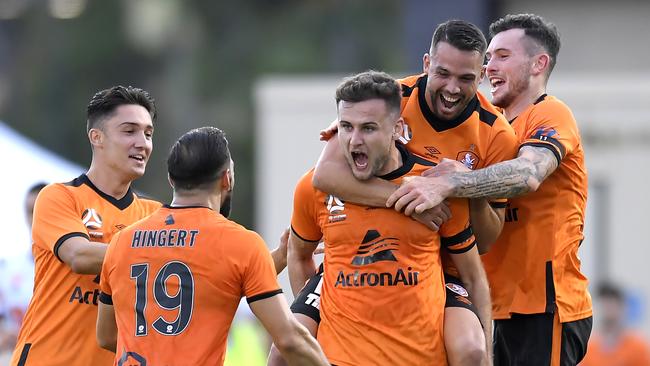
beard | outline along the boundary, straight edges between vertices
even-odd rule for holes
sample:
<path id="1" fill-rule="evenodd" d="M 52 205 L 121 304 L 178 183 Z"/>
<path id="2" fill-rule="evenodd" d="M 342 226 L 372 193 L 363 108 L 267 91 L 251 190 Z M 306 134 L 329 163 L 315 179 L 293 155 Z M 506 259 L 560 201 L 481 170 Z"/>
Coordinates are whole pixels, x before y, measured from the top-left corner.
<path id="1" fill-rule="evenodd" d="M 227 218 L 228 218 L 231 212 L 232 195 L 232 191 L 229 191 L 223 200 L 219 211 L 221 215 Z"/>
<path id="2" fill-rule="evenodd" d="M 530 82 L 530 74 L 522 67 L 515 79 L 508 79 L 509 85 L 507 93 L 499 97 L 493 97 L 492 103 L 496 106 L 502 108 L 507 108 L 514 102 L 515 98 L 523 92 L 528 89 Z"/>

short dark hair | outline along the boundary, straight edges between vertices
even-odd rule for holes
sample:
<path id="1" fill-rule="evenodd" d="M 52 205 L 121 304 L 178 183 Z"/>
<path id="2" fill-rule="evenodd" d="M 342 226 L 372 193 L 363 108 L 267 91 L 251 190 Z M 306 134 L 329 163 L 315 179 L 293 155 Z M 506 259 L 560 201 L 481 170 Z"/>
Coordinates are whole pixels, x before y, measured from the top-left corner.
<path id="1" fill-rule="evenodd" d="M 386 73 L 370 70 L 344 79 L 340 85 L 336 88 L 336 102 L 338 107 L 339 102 L 343 101 L 356 103 L 372 99 L 381 99 L 385 101 L 389 111 L 399 113 L 401 105 L 401 89 L 399 83 L 392 77 Z"/>
<path id="2" fill-rule="evenodd" d="M 493 37 L 497 34 L 512 29 L 523 29 L 525 35 L 535 42 L 539 46 L 543 48 L 550 55 L 550 63 L 547 75 L 550 75 L 556 63 L 557 56 L 561 46 L 560 36 L 556 26 L 552 23 L 546 21 L 540 16 L 533 14 L 509 14 L 504 17 L 499 19 L 491 24 L 489 28 L 490 36 Z M 532 55 L 537 50 L 527 47 L 527 51 Z"/>
<path id="3" fill-rule="evenodd" d="M 36 194 L 40 192 L 41 190 L 47 186 L 47 183 L 43 182 L 39 182 L 34 184 L 28 189 L 27 194 Z"/>
<path id="4" fill-rule="evenodd" d="M 214 127 L 201 127 L 190 131 L 181 136 L 174 144 L 171 149 L 167 160 L 168 174 L 174 185 L 174 190 L 191 190 L 199 188 L 206 184 L 215 182 L 229 165 L 231 155 L 228 146 L 228 142 L 224 132 Z"/>
<path id="5" fill-rule="evenodd" d="M 120 85 L 96 92 L 91 99 L 87 107 L 87 131 L 97 127 L 98 123 L 102 121 L 113 113 L 118 106 L 135 104 L 144 107 L 150 114 L 153 122 L 156 118 L 156 112 L 155 101 L 148 92 L 142 89 L 130 86 L 126 87 Z"/>
<path id="6" fill-rule="evenodd" d="M 450 20 L 438 25 L 433 34 L 431 44 L 431 52 L 433 53 L 440 42 L 445 42 L 462 51 L 475 51 L 482 55 L 485 54 L 487 47 L 487 41 L 482 31 L 475 25 L 469 22 L 461 20 Z"/>
<path id="7" fill-rule="evenodd" d="M 624 302 L 624 294 L 620 287 L 613 284 L 609 282 L 604 282 L 599 285 L 597 293 L 599 298 L 610 298 L 616 300 L 620 302 Z"/>

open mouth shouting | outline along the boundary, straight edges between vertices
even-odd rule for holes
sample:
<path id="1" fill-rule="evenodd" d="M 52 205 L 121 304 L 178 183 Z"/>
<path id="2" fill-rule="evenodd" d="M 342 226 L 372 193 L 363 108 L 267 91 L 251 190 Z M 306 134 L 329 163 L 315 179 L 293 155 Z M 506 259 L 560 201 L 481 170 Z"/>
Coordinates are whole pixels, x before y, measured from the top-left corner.
<path id="1" fill-rule="evenodd" d="M 354 162 L 355 167 L 359 170 L 365 170 L 368 166 L 368 157 L 365 153 L 357 151 L 351 151 L 351 155 Z"/>
<path id="2" fill-rule="evenodd" d="M 505 80 L 501 78 L 497 77 L 490 77 L 489 80 L 491 85 L 491 89 L 490 90 L 491 94 L 495 94 L 499 89 L 501 86 L 505 84 Z"/>

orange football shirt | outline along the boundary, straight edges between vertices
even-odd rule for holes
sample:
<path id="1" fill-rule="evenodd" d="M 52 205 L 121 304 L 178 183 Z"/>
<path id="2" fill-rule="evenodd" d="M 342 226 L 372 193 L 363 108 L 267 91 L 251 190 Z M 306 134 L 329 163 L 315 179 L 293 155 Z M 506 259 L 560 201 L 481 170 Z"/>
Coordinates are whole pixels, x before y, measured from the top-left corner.
<path id="1" fill-rule="evenodd" d="M 246 296 L 249 303 L 281 294 L 272 258 L 264 242 L 258 234 L 248 230 L 207 207 L 173 207 L 165 206 L 147 218 L 123 230 L 110 244 L 102 270 L 100 302 L 113 305 L 118 327 L 117 349 L 115 365 L 128 360 L 135 360 L 152 365 L 222 365 L 224 361 L 228 331 L 242 296 Z"/>
<path id="2" fill-rule="evenodd" d="M 299 237 L 307 241 L 325 241 L 323 285 L 321 296 L 321 322 L 319 326 L 318 339 L 331 363 L 341 366 L 356 365 L 402 365 L 447 364 L 443 336 L 443 317 L 445 301 L 445 291 L 440 258 L 440 244 L 453 251 L 462 252 L 471 249 L 475 242 L 469 223 L 469 210 L 467 200 L 455 200 L 451 207 L 453 217 L 437 233 L 408 217 L 389 208 L 375 208 L 352 204 L 317 190 L 311 184 L 313 171 L 309 171 L 299 182 L 295 190 L 292 230 Z M 398 183 L 404 175 L 418 175 L 433 164 L 410 153 L 398 143 L 404 166 L 383 177 Z"/>
<path id="3" fill-rule="evenodd" d="M 426 94 L 427 74 L 420 74 L 398 80 L 402 88 L 402 116 L 405 122 L 404 136 L 400 139 L 410 151 L 436 163 L 445 158 L 459 161 L 471 169 L 479 169 L 503 161 L 515 158 L 519 147 L 519 143 L 515 132 L 503 115 L 479 91 L 466 108 L 455 120 L 441 120 L 434 115 L 426 102 Z M 448 254 L 443 251 L 443 264 L 445 272 L 458 277 L 458 272 Z M 507 199 L 494 199 L 489 203 L 496 208 L 505 208 Z"/>
<path id="4" fill-rule="evenodd" d="M 123 198 L 118 200 L 100 191 L 84 174 L 68 183 L 47 185 L 39 194 L 35 206 L 32 233 L 35 264 L 35 275 L 34 294 L 25 315 L 11 362 L 11 366 L 36 365 L 84 365 L 112 365 L 114 354 L 99 347 L 96 340 L 97 303 L 99 295 L 99 276 L 76 274 L 58 257 L 59 246 L 67 239 L 76 236 L 87 237 L 90 241 L 107 244 L 119 230 L 148 215 L 161 205 L 157 202 L 138 198 L 130 189 Z"/>
<path id="5" fill-rule="evenodd" d="M 492 287 L 493 318 L 498 319 L 508 319 L 512 313 L 531 314 L 558 311 L 560 322 L 567 322 L 586 318 L 592 315 L 592 303 L 587 287 L 587 278 L 581 273 L 578 250 L 583 238 L 584 217 L 587 194 L 587 174 L 584 162 L 584 153 L 576 121 L 569 108 L 562 102 L 554 97 L 544 95 L 511 122 L 523 146 L 547 147 L 558 160 L 559 166 L 541 185 L 537 191 L 523 196 L 510 199 L 503 231 L 489 253 L 483 256 L 485 268 Z"/>

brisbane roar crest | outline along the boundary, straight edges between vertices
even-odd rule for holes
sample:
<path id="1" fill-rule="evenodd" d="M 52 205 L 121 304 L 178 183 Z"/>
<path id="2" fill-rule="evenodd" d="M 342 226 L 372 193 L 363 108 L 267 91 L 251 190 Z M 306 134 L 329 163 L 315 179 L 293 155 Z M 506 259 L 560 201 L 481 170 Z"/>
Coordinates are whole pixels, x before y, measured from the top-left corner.
<path id="1" fill-rule="evenodd" d="M 480 161 L 479 157 L 475 152 L 471 151 L 462 151 L 457 154 L 456 160 L 459 161 L 468 168 L 473 170 L 477 166 Z"/>

